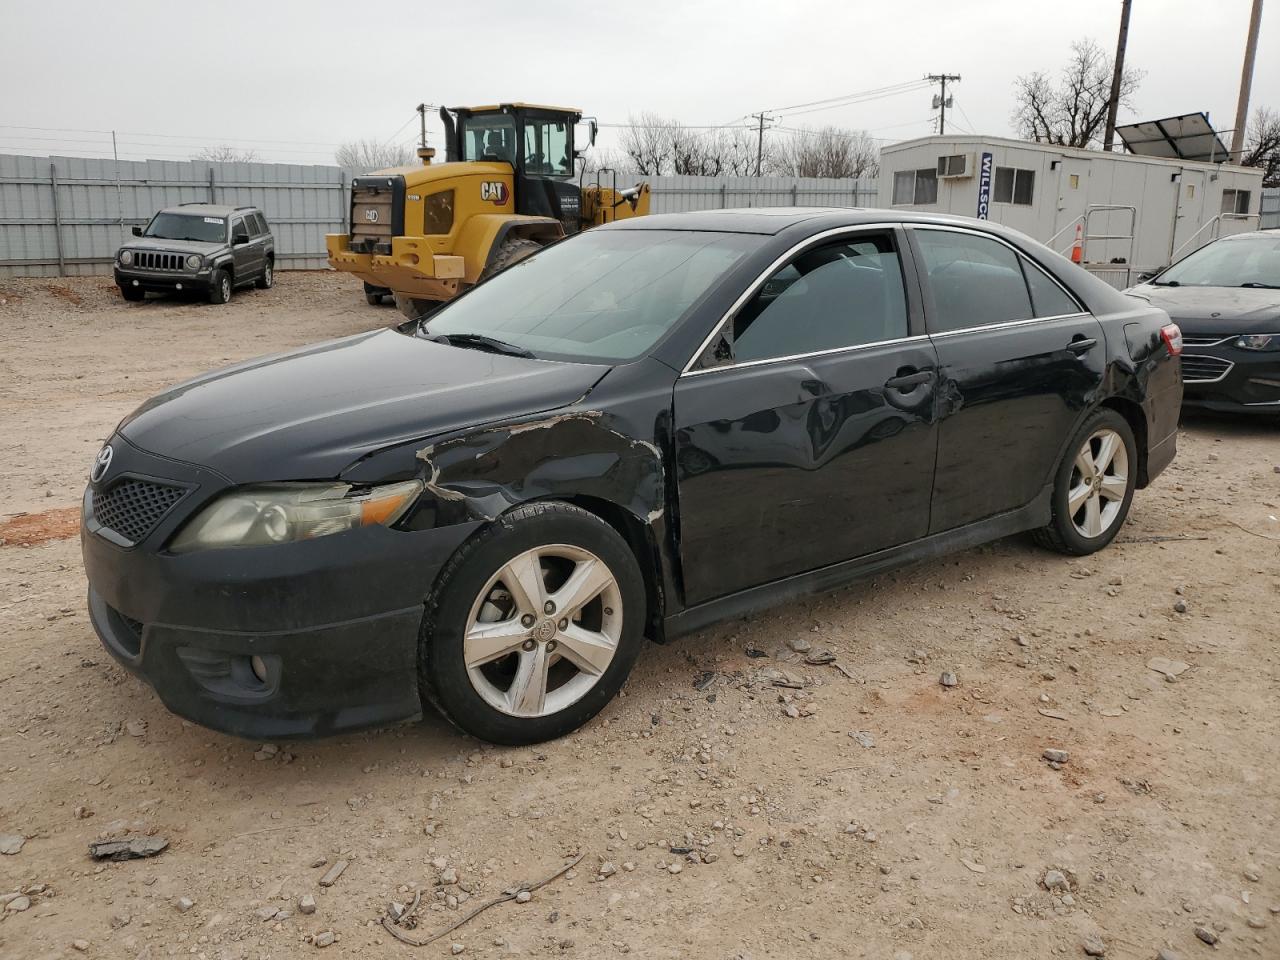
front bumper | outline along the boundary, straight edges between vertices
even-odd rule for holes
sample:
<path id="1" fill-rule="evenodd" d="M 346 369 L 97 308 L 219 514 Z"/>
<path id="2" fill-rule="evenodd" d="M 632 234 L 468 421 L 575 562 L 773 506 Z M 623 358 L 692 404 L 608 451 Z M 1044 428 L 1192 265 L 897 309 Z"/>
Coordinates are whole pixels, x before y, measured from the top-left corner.
<path id="1" fill-rule="evenodd" d="M 1226 412 L 1280 415 L 1280 352 L 1242 350 L 1232 345 L 1232 337 L 1211 346 L 1187 346 L 1183 353 L 1184 405 Z"/>
<path id="2" fill-rule="evenodd" d="M 149 683 L 169 710 L 196 723 L 239 736 L 259 739 L 312 737 L 415 718 L 422 712 L 417 683 L 418 641 L 425 600 L 439 570 L 476 523 L 406 531 L 371 527 L 297 543 L 173 554 L 165 546 L 185 521 L 227 487 L 226 481 L 202 469 L 151 456 L 116 437 L 112 475 L 102 487 L 133 478 L 166 478 L 190 488 L 154 530 L 131 546 L 109 540 L 93 516 L 93 486 L 86 494 L 81 532 L 91 621 L 107 651 L 125 667 Z M 266 676 L 255 675 L 253 657 Z"/>
<path id="3" fill-rule="evenodd" d="M 139 270 L 124 268 L 117 264 L 113 267 L 115 283 L 120 288 L 133 287 L 153 292 L 165 292 L 184 291 L 207 292 L 209 288 L 211 272 L 208 268 L 191 272 Z"/>

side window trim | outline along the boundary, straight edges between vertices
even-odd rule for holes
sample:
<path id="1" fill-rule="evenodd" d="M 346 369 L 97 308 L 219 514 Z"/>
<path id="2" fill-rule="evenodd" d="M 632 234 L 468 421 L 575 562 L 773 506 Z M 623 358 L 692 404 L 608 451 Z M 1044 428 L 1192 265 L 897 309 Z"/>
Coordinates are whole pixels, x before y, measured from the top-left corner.
<path id="1" fill-rule="evenodd" d="M 773 363 L 787 362 L 808 357 L 863 350 L 890 344 L 928 340 L 928 333 L 919 325 L 922 319 L 912 280 L 918 284 L 915 250 L 906 250 L 907 239 L 900 223 L 877 222 L 836 227 L 816 234 L 796 243 L 766 266 L 734 301 L 681 369 L 680 377 L 693 376 Z M 786 356 L 739 362 L 734 361 L 703 368 L 697 366 L 713 343 L 724 334 L 725 329 L 772 275 L 788 263 L 813 248 L 854 238 L 868 232 L 891 233 L 896 245 L 903 282 L 909 336 Z"/>
<path id="2" fill-rule="evenodd" d="M 927 230 L 968 234 L 995 241 L 1010 249 L 1018 259 L 1026 285 L 1025 267 L 1021 262 L 1026 261 L 1038 269 L 1057 285 L 1080 309 L 1075 313 L 1038 317 L 1021 318 L 947 331 L 928 330 L 928 335 L 935 339 L 991 330 L 1008 326 L 1032 324 L 1089 315 L 1089 311 L 1081 304 L 1080 300 L 1051 273 L 1007 240 L 992 233 L 968 227 L 937 224 L 907 223 L 902 225 L 909 239 L 912 259 L 918 264 L 917 272 L 922 293 L 928 328 L 932 327 L 937 311 L 933 298 L 933 292 L 923 257 L 914 235 L 916 230 Z M 1028 285 L 1028 298 L 1034 313 L 1034 303 Z"/>

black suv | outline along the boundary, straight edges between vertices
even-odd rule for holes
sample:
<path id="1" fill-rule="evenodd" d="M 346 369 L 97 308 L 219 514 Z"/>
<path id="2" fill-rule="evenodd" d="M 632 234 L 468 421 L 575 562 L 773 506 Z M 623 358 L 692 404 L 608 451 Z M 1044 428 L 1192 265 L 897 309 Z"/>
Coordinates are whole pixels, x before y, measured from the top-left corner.
<path id="1" fill-rule="evenodd" d="M 201 203 L 187 203 L 159 211 L 145 227 L 133 227 L 135 239 L 118 250 L 114 266 L 115 281 L 127 301 L 142 301 L 147 291 L 166 292 L 196 291 L 206 293 L 211 303 L 228 303 L 234 287 L 254 283 L 262 290 L 273 286 L 275 250 L 273 236 L 261 210 L 251 206 L 234 207 Z"/>

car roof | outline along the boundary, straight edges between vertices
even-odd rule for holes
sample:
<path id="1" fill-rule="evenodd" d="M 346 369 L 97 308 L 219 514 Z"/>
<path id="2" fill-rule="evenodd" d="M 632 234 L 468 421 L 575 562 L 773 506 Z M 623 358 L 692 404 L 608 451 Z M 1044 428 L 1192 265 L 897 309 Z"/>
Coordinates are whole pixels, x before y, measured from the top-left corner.
<path id="1" fill-rule="evenodd" d="M 1261 239 L 1266 240 L 1274 240 L 1280 238 L 1280 228 L 1271 228 L 1229 235 L 1225 237 L 1216 238 L 1219 241 L 1248 241 Z"/>
<path id="2" fill-rule="evenodd" d="M 901 223 L 935 224 L 984 229 L 996 234 L 1012 232 L 991 221 L 978 221 L 971 218 L 939 214 L 917 213 L 891 209 L 848 207 L 765 207 L 761 208 L 735 208 L 652 215 L 619 221 L 607 225 L 602 229 L 623 229 L 676 230 L 745 233 L 775 235 L 801 224 L 807 224 L 813 232 L 846 226 L 853 227 L 866 224 Z"/>
<path id="3" fill-rule="evenodd" d="M 248 211 L 257 211 L 258 207 L 250 206 L 237 206 L 201 203 L 185 203 L 163 208 L 161 212 L 177 212 L 204 216 L 229 217 L 237 212 Z"/>

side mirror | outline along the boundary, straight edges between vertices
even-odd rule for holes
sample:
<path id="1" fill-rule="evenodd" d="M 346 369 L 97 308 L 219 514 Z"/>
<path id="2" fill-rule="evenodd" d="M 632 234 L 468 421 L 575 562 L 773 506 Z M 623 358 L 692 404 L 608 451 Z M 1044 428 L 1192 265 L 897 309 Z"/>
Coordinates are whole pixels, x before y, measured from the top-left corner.
<path id="1" fill-rule="evenodd" d="M 136 225 L 132 227 L 132 235 L 136 237 L 141 237 L 143 234 L 143 227 Z"/>
<path id="2" fill-rule="evenodd" d="M 1143 271 L 1136 276 L 1136 281 L 1140 283 L 1146 282 L 1158 275 L 1159 271 Z"/>
<path id="3" fill-rule="evenodd" d="M 245 232 L 237 232 L 233 237 L 232 242 L 233 246 L 246 245 L 250 239 L 248 234 Z"/>
<path id="4" fill-rule="evenodd" d="M 578 122 L 574 129 L 574 152 L 576 156 L 581 157 L 589 147 L 594 146 L 598 131 L 597 121 L 593 118 Z"/>

